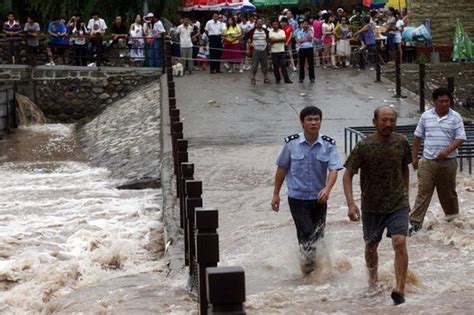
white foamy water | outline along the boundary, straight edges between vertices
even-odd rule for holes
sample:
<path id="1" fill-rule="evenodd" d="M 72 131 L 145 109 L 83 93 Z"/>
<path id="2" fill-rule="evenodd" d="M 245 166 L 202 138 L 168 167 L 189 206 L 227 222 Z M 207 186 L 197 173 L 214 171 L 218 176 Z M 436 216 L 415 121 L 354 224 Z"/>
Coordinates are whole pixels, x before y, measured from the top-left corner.
<path id="1" fill-rule="evenodd" d="M 474 310 L 472 299 L 474 295 L 474 231 L 474 177 L 466 172 L 458 174 L 458 189 L 461 215 L 451 223 L 446 221 L 435 192 L 425 223 L 425 229 L 414 237 L 408 239 L 409 267 L 405 304 L 395 307 L 390 297 L 390 293 L 395 283 L 393 264 L 394 255 L 390 240 L 384 237 L 379 248 L 379 289 L 369 294 L 368 290 L 361 223 L 349 222 L 342 186 L 342 172 L 330 196 L 325 239 L 318 247 L 319 258 L 316 271 L 308 277 L 303 277 L 300 270 L 295 228 L 289 212 L 285 189 L 281 192 L 282 205 L 279 213 L 272 212 L 270 206 L 275 168 L 274 161 L 281 146 L 247 146 L 222 148 L 214 147 L 193 149 L 190 158 L 196 165 L 196 177 L 203 180 L 205 206 L 219 209 L 219 233 L 221 245 L 221 265 L 242 265 L 246 271 L 247 294 L 247 312 L 253 314 L 315 314 L 328 313 L 351 314 L 444 314 L 449 313 L 472 314 Z M 417 188 L 416 173 L 411 172 L 410 199 L 413 206 Z M 354 191 L 360 203 L 359 184 L 356 178 L 354 185 Z"/>
<path id="2" fill-rule="evenodd" d="M 5 163 L 0 166 L 0 253 L 0 313 L 13 314 L 48 312 L 48 302 L 97 283 L 129 275 L 150 272 L 157 273 L 166 269 L 163 262 L 159 258 L 163 249 L 161 214 L 161 190 L 126 191 L 116 189 L 106 170 L 92 167 L 80 162 L 58 162 L 54 163 Z M 54 128 L 52 133 L 60 137 L 69 135 L 69 128 Z"/>

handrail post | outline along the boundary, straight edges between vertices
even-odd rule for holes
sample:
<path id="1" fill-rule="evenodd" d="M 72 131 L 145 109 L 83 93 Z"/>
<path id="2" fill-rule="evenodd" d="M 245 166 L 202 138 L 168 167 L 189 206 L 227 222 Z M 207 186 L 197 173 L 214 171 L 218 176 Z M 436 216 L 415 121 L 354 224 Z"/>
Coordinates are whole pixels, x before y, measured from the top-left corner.
<path id="1" fill-rule="evenodd" d="M 449 106 L 453 107 L 455 106 L 454 101 L 454 77 L 447 77 L 447 87 L 450 93 L 450 99 L 451 105 Z"/>
<path id="2" fill-rule="evenodd" d="M 380 63 L 381 49 L 381 43 L 378 39 L 376 42 L 376 65 L 375 63 L 376 69 L 376 82 L 381 82 L 381 67 Z"/>
<path id="3" fill-rule="evenodd" d="M 200 314 L 204 315 L 208 315 L 208 305 L 206 279 L 206 268 L 211 267 L 216 267 L 219 260 L 219 238 L 217 233 L 218 223 L 218 211 L 213 209 L 196 209 L 195 216 L 195 225 L 197 230 L 196 235 L 196 257 L 198 265 L 199 283 L 199 306 Z"/>
<path id="4" fill-rule="evenodd" d="M 207 293 L 207 299 L 209 304 L 211 304 L 209 314 L 246 314 L 244 308 L 243 304 L 246 298 L 245 287 L 245 275 L 243 267 L 212 267 L 206 269 Z"/>
<path id="5" fill-rule="evenodd" d="M 172 147 L 174 171 L 175 175 L 177 175 L 177 140 L 183 138 L 183 123 L 181 122 L 173 122 L 175 123 L 171 123 L 171 129 Z"/>
<path id="6" fill-rule="evenodd" d="M 396 93 L 395 97 L 397 98 L 401 98 L 401 71 L 400 56 L 400 51 L 397 49 L 395 52 L 395 56 L 396 84 Z"/>
<path id="7" fill-rule="evenodd" d="M 186 199 L 185 204 L 185 233 L 186 241 L 188 244 L 188 248 L 186 255 L 187 265 L 189 265 L 189 271 L 190 287 L 197 289 L 198 279 L 198 269 L 196 257 L 195 232 L 195 216 L 196 208 L 199 208 L 203 206 L 202 196 L 202 182 L 195 180 L 187 180 L 185 184 Z"/>
<path id="8" fill-rule="evenodd" d="M 425 63 L 420 63 L 419 66 L 419 95 L 420 109 L 420 113 L 423 113 L 425 110 L 425 81 L 426 71 L 426 67 Z"/>
<path id="9" fill-rule="evenodd" d="M 188 141 L 184 139 L 177 139 L 176 142 L 177 149 L 176 154 L 177 158 L 176 159 L 176 168 L 177 172 L 175 173 L 176 177 L 176 190 L 178 198 L 181 197 L 181 196 L 183 192 L 182 188 L 180 184 L 181 176 L 181 171 L 180 167 L 182 162 L 183 163 L 188 162 Z"/>

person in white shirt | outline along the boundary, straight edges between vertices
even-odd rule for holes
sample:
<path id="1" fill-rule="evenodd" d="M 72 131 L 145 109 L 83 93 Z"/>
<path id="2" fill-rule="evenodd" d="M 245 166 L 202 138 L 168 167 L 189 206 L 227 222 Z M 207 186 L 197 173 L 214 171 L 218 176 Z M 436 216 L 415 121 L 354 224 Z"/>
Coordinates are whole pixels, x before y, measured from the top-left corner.
<path id="1" fill-rule="evenodd" d="M 280 25 L 278 21 L 272 21 L 272 28 L 269 32 L 269 41 L 271 45 L 271 55 L 276 83 L 280 83 L 281 79 L 280 70 L 283 75 L 284 81 L 286 83 L 293 83 L 290 79 L 288 75 L 286 63 L 286 55 L 285 48 L 286 36 L 284 30 L 280 29 Z"/>
<path id="2" fill-rule="evenodd" d="M 161 67 L 163 62 L 162 48 L 162 37 L 166 32 L 166 31 L 162 22 L 159 15 L 155 15 L 153 19 L 154 23 L 153 22 L 152 37 L 153 39 L 151 52 L 150 54 L 149 67 Z"/>
<path id="3" fill-rule="evenodd" d="M 177 27 L 176 32 L 179 39 L 180 45 L 180 49 L 182 61 L 181 62 L 183 66 L 184 72 L 188 70 L 191 75 L 193 66 L 192 53 L 193 46 L 192 42 L 191 35 L 193 31 L 193 27 L 190 22 L 189 18 L 184 18 L 183 23 Z"/>
<path id="4" fill-rule="evenodd" d="M 90 19 L 87 26 L 87 30 L 89 31 L 90 39 L 90 52 L 91 56 L 95 56 L 95 63 L 89 64 L 89 66 L 100 66 L 102 61 L 103 56 L 103 45 L 102 43 L 104 34 L 107 29 L 107 26 L 104 20 L 100 18 L 98 12 L 92 12 L 92 19 Z"/>
<path id="5" fill-rule="evenodd" d="M 222 73 L 220 70 L 220 61 L 222 57 L 223 50 L 222 39 L 222 35 L 225 30 L 225 25 L 219 21 L 219 15 L 216 13 L 214 13 L 212 19 L 207 22 L 205 27 L 205 31 L 209 39 L 210 57 L 210 74 L 217 73 Z"/>

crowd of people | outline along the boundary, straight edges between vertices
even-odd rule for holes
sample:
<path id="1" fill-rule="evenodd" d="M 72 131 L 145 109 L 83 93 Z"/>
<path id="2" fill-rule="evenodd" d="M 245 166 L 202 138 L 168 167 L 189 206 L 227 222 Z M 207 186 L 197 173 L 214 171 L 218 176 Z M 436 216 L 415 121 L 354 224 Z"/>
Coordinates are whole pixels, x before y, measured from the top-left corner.
<path id="1" fill-rule="evenodd" d="M 384 12 L 375 10 L 365 13 L 357 8 L 349 15 L 342 7 L 334 13 L 325 9 L 313 15 L 309 9 L 296 17 L 288 8 L 271 18 L 252 13 L 241 12 L 234 14 L 228 11 L 223 14 L 214 13 L 211 19 L 204 24 L 197 19 L 183 18 L 180 25 L 172 29 L 170 33 L 172 40 L 172 53 L 176 60 L 181 60 L 184 70 L 191 74 L 193 70 L 202 70 L 208 63 L 210 74 L 221 73 L 221 63 L 227 72 L 251 70 L 251 83 L 256 84 L 255 76 L 259 67 L 263 70 L 264 83 L 271 83 L 267 73 L 272 67 L 277 84 L 284 78 L 285 83 L 292 83 L 288 75 L 288 70 L 299 71 L 299 82 L 304 81 L 306 70 L 311 82 L 315 81 L 314 67 L 319 66 L 323 68 L 331 67 L 337 69 L 351 66 L 364 68 L 367 63 L 372 71 L 376 61 L 376 39 L 380 39 L 381 44 L 387 52 L 387 61 L 392 64 L 396 58 L 402 59 L 402 31 L 409 22 L 407 9 L 399 11 L 392 8 Z"/>
<path id="2" fill-rule="evenodd" d="M 376 60 L 376 38 L 385 39 L 381 42 L 386 48 L 388 61 L 393 62 L 398 55 L 402 59 L 402 30 L 409 22 L 406 8 L 400 11 L 390 8 L 386 11 L 363 12 L 360 8 L 349 13 L 340 7 L 335 13 L 325 9 L 314 14 L 309 9 L 296 16 L 288 8 L 272 17 L 260 15 L 255 12 L 215 13 L 209 21 L 201 20 L 195 13 L 192 17 L 184 17 L 176 26 L 168 30 L 172 41 L 172 55 L 181 62 L 185 71 L 202 70 L 208 65 L 210 73 L 221 73 L 221 63 L 227 72 L 251 70 L 252 75 L 251 82 L 256 83 L 255 76 L 259 67 L 263 70 L 264 83 L 271 83 L 267 73 L 272 68 L 276 82 L 280 82 L 282 76 L 286 83 L 291 83 L 287 71 L 299 71 L 299 80 L 303 82 L 306 70 L 311 82 L 315 81 L 314 66 L 344 68 L 352 65 L 363 68 L 367 64 L 372 70 Z M 34 67 L 41 45 L 40 38 L 47 39 L 46 49 L 48 57 L 48 65 L 65 64 L 100 66 L 110 57 L 126 59 L 129 66 L 141 66 L 160 67 L 162 60 L 162 38 L 167 33 L 159 16 L 149 13 L 143 17 L 137 14 L 129 26 L 120 15 L 116 17 L 110 28 L 95 11 L 87 24 L 78 13 L 67 20 L 63 17 L 52 18 L 44 33 L 33 16 L 29 16 L 23 26 L 12 13 L 8 14 L 8 19 L 3 26 L 6 48 L 11 63 L 18 63 L 22 42 L 26 47 L 28 63 Z"/>
<path id="3" fill-rule="evenodd" d="M 161 67 L 162 61 L 162 37 L 167 32 L 159 16 L 149 12 L 143 19 L 138 13 L 129 27 L 121 16 L 117 16 L 109 29 L 107 23 L 95 11 L 87 22 L 77 13 L 68 20 L 63 17 L 55 17 L 48 24 L 46 29 L 42 32 L 40 25 L 32 15 L 28 16 L 24 26 L 17 20 L 14 13 L 10 12 L 3 26 L 6 50 L 9 59 L 12 64 L 19 63 L 22 42 L 26 45 L 28 64 L 35 67 L 43 39 L 47 40 L 46 48 L 48 59 L 47 65 L 53 66 L 57 63 L 81 66 L 101 66 L 108 58 L 128 59 L 128 65 L 135 66 Z M 68 60 L 68 51 L 72 51 L 72 57 Z"/>

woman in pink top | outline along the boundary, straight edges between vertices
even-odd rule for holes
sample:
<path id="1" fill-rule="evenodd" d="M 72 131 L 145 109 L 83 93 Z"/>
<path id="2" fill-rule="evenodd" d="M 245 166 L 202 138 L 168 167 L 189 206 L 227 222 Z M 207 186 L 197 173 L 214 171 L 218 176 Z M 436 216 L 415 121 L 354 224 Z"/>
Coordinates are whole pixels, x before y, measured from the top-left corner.
<path id="1" fill-rule="evenodd" d="M 323 15 L 324 22 L 322 25 L 322 40 L 324 48 L 323 55 L 324 64 L 326 65 L 331 62 L 332 67 L 337 68 L 335 61 L 335 50 L 334 31 L 335 27 L 333 23 L 333 16 L 328 14 Z"/>
<path id="2" fill-rule="evenodd" d="M 314 30 L 313 37 L 313 46 L 315 51 L 316 57 L 316 65 L 318 64 L 318 60 L 321 65 L 323 65 L 322 54 L 323 49 L 322 34 L 322 23 L 318 14 L 316 16 L 313 22 L 313 32 Z"/>

